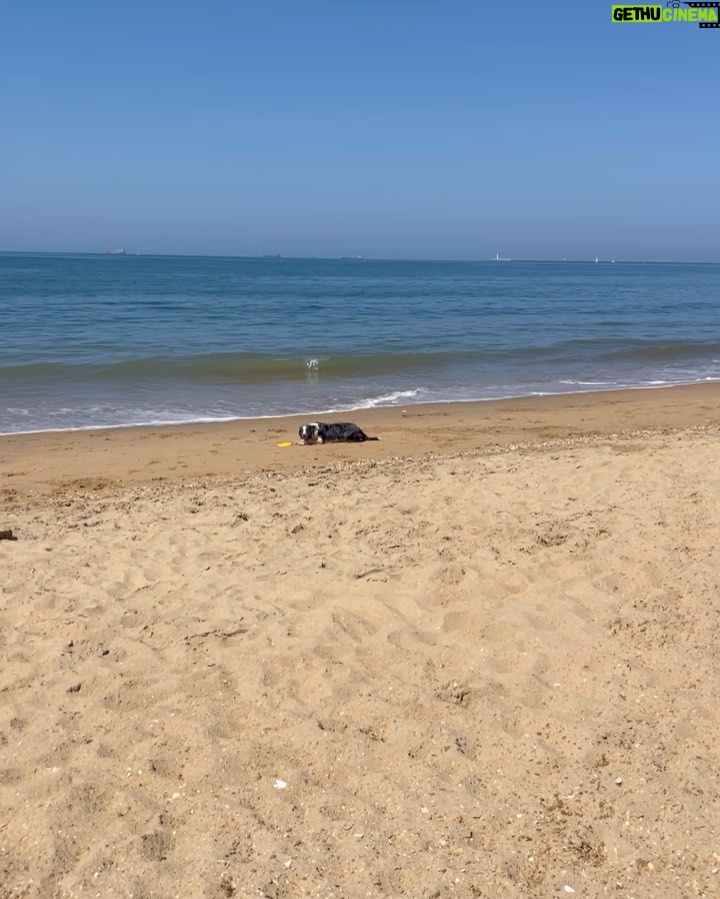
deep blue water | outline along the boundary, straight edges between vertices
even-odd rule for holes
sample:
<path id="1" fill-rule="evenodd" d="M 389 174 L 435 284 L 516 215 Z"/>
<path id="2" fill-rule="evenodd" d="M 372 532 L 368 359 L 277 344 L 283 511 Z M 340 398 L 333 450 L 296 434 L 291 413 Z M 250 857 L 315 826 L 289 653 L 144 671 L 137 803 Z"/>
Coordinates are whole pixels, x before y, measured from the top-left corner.
<path id="1" fill-rule="evenodd" d="M 0 433 L 54 429 L 213 420 L 335 410 L 671 384 L 720 379 L 720 266 L 683 264 L 468 262 L 432 262 L 0 254 Z"/>

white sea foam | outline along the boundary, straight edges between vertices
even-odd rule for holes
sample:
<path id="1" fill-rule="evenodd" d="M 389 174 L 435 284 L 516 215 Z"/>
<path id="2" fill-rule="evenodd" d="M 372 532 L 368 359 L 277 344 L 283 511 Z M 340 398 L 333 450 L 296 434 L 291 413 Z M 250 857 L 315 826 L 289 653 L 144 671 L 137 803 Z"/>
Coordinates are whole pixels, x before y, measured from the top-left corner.
<path id="1" fill-rule="evenodd" d="M 608 381 L 599 381 L 595 380 L 593 381 L 566 379 L 562 379 L 558 382 L 563 385 L 576 386 L 594 386 L 598 387 L 609 386 L 614 386 L 614 382 Z"/>
<path id="2" fill-rule="evenodd" d="M 413 399 L 417 397 L 429 393 L 425 388 L 417 388 L 416 389 L 402 390 L 395 391 L 375 397 L 367 398 L 357 405 L 356 408 L 374 408 L 384 406 L 392 406 L 401 401 Z"/>

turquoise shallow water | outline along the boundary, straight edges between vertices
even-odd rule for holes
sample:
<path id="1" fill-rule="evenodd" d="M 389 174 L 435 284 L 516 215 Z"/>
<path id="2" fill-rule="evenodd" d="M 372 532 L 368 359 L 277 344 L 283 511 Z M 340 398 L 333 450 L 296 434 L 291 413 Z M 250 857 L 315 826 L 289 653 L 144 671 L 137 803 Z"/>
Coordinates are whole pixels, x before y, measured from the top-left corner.
<path id="1" fill-rule="evenodd" d="M 0 254 L 0 433 L 226 419 L 361 408 L 671 384 L 720 379 L 720 266 L 673 264 L 431 262 Z"/>

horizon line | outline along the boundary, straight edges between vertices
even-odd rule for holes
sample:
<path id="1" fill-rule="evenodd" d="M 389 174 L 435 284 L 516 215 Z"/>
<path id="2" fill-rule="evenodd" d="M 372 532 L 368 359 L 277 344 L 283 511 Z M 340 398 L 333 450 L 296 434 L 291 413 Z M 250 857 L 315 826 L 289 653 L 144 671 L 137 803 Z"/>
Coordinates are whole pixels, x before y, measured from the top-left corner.
<path id="1" fill-rule="evenodd" d="M 29 256 L 33 255 L 50 256 L 82 256 L 124 258 L 195 258 L 263 260 L 267 262 L 288 261 L 336 261 L 359 262 L 414 262 L 481 263 L 510 264 L 514 263 L 557 264 L 632 264 L 655 265 L 662 264 L 685 265 L 720 265 L 720 260 L 646 259 L 605 259 L 591 258 L 517 257 L 458 258 L 444 257 L 411 258 L 403 257 L 378 257 L 357 255 L 303 256 L 276 254 L 177 253 L 147 253 L 133 252 L 115 253 L 107 251 L 64 250 L 66 251 L 0 249 L 0 256 Z"/>

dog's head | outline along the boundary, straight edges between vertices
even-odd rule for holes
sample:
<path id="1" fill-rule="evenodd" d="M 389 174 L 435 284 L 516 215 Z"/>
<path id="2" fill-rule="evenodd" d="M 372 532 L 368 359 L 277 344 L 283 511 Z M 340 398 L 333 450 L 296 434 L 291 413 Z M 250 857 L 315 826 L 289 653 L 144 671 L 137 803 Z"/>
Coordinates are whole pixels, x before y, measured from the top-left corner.
<path id="1" fill-rule="evenodd" d="M 317 442 L 319 434 L 319 423 L 302 424 L 299 429 L 299 435 L 303 444 L 311 444 Z"/>

